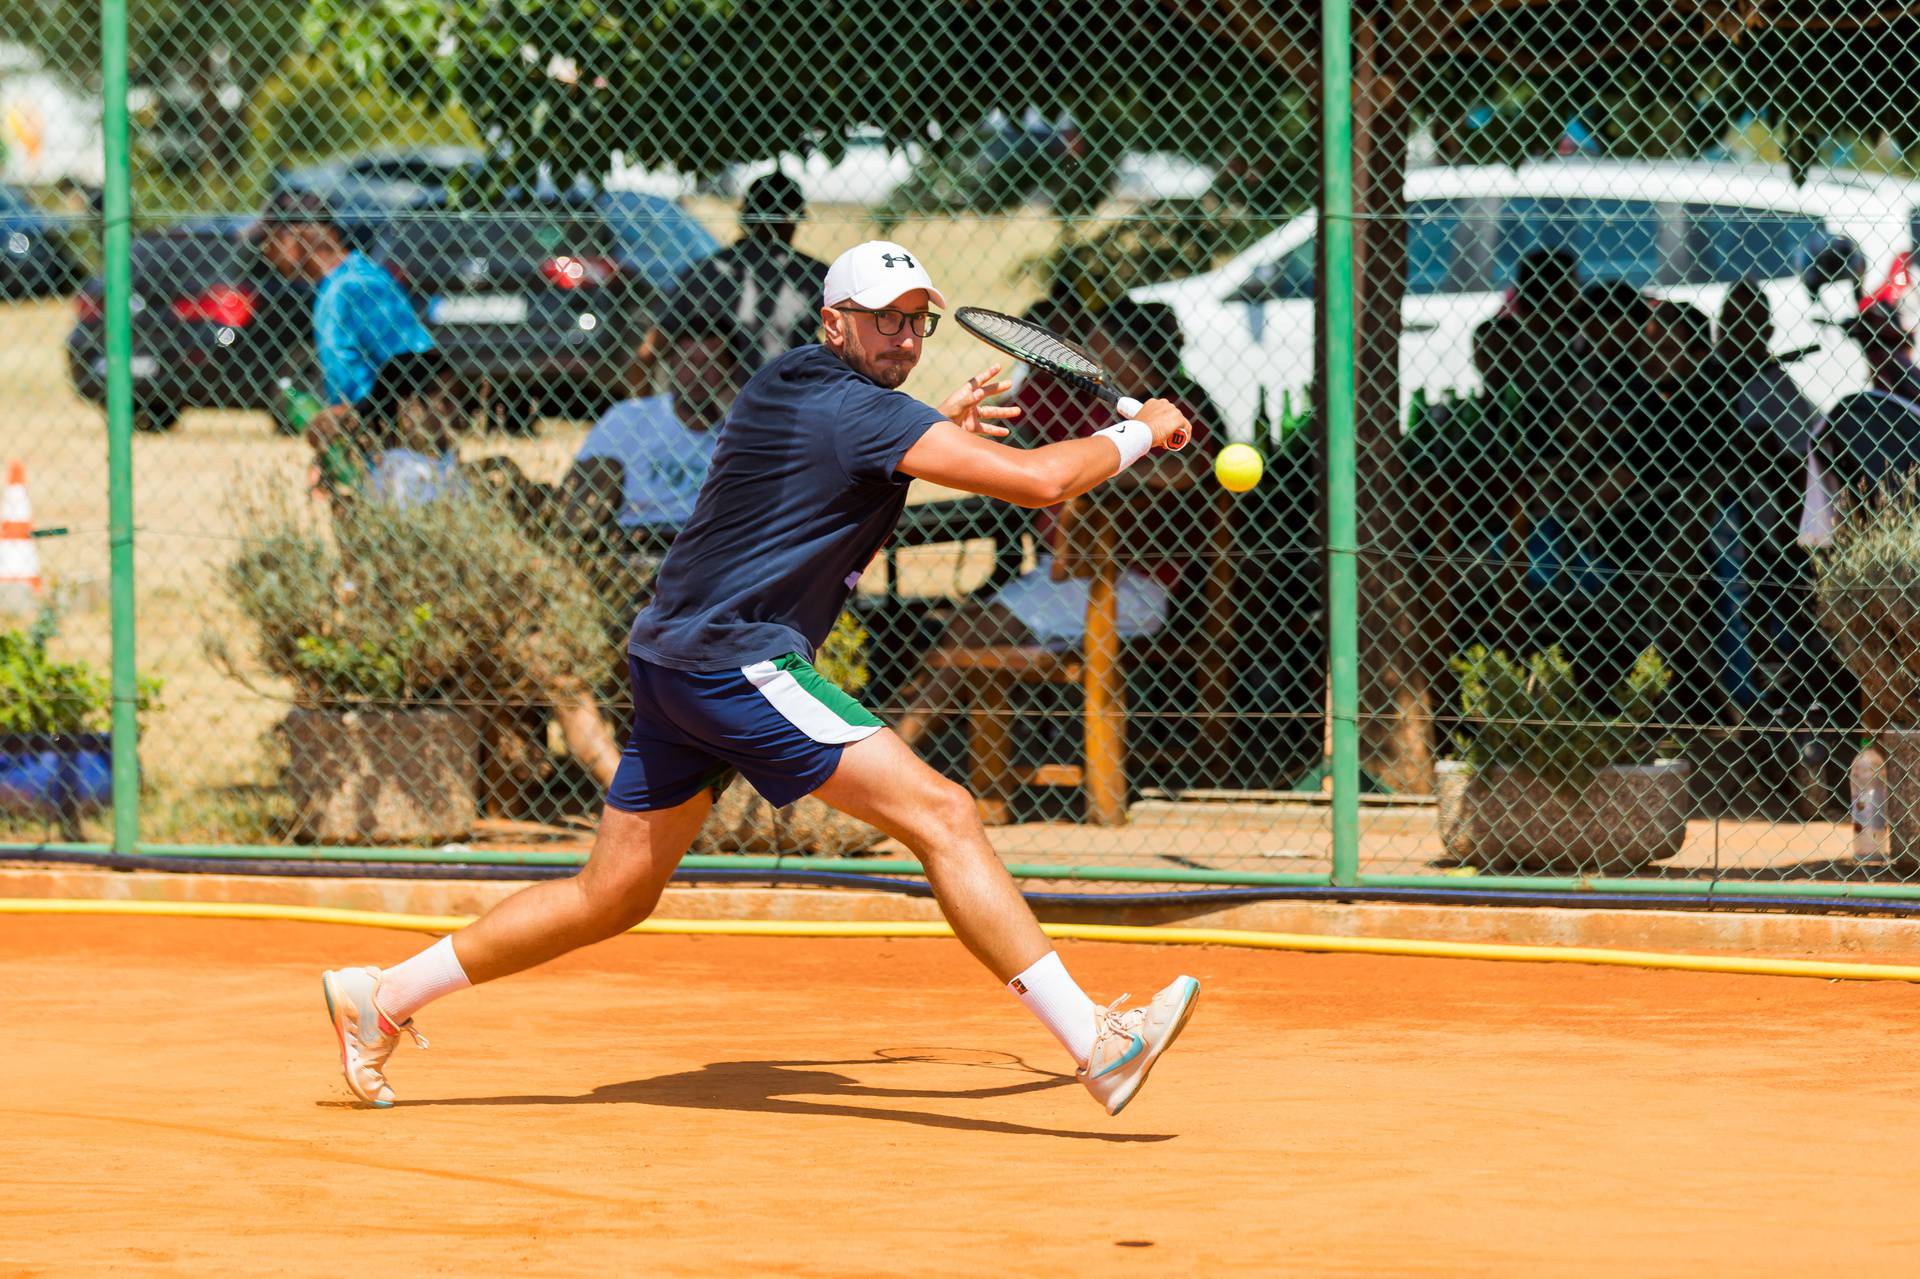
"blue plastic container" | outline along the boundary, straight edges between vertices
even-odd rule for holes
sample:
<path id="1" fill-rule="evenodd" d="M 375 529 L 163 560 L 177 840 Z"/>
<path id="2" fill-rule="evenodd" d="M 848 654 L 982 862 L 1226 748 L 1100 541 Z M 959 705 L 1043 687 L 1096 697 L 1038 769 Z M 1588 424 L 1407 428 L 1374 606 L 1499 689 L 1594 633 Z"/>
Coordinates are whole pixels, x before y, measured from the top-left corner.
<path id="1" fill-rule="evenodd" d="M 17 815 L 59 819 L 64 834 L 74 835 L 81 817 L 99 811 L 110 805 L 112 788 L 111 739 L 104 732 L 61 735 L 0 735 L 0 810 Z"/>

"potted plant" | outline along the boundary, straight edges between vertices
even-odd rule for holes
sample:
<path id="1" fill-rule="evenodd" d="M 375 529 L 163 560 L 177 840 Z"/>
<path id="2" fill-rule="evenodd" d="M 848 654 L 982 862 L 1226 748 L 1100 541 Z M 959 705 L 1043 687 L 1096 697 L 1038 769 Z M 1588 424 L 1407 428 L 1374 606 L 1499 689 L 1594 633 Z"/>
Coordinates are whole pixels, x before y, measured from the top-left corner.
<path id="1" fill-rule="evenodd" d="M 1820 622 L 1860 687 L 1862 723 L 1876 738 L 1886 760 L 1887 849 L 1890 862 L 1910 870 L 1920 865 L 1920 490 L 1911 479 L 1899 488 L 1845 507 L 1830 542 L 1815 556 L 1815 585 Z"/>
<path id="2" fill-rule="evenodd" d="M 62 839 L 81 839 L 81 818 L 106 806 L 112 794 L 112 749 L 107 729 L 112 705 L 110 681 L 83 663 L 58 661 L 48 654 L 48 643 L 58 632 L 58 615 L 51 607 L 42 610 L 27 630 L 0 630 L 0 813 L 58 821 Z M 161 687 L 156 679 L 140 679 L 136 707 L 141 714 L 151 708 Z"/>
<path id="3" fill-rule="evenodd" d="M 227 566 L 226 588 L 254 629 L 251 666 L 240 661 L 221 632 L 208 632 L 204 641 L 215 662 L 259 692 L 262 672 L 291 686 L 291 709 L 280 727 L 288 749 L 287 785 L 294 801 L 296 838 L 323 843 L 445 842 L 469 834 L 485 787 L 504 789 L 523 760 L 495 746 L 527 740 L 522 721 L 553 706 L 576 713 L 584 700 L 597 741 L 568 744 L 583 754 L 607 752 L 609 735 L 590 696 L 609 662 L 599 607 L 578 571 L 532 539 L 485 494 L 472 493 L 404 506 L 358 503 L 329 521 L 284 497 L 253 495 L 236 503 L 245 549 Z"/>
<path id="4" fill-rule="evenodd" d="M 1564 869 L 1619 874 L 1677 853 L 1684 841 L 1689 808 L 1687 763 L 1660 758 L 1660 737 L 1650 726 L 1671 674 L 1654 649 L 1642 653 L 1619 686 L 1603 698 L 1584 688 L 1568 658 L 1555 646 L 1518 662 L 1503 652 L 1476 646 L 1451 664 L 1459 681 L 1462 716 L 1472 728 L 1458 740 L 1464 767 L 1441 772 L 1441 829 L 1450 855 L 1494 871 Z"/>
<path id="5" fill-rule="evenodd" d="M 553 768 L 543 743 L 549 714 L 590 784 L 605 789 L 621 754 L 613 727 L 626 696 L 621 637 L 647 583 L 643 568 L 611 566 L 558 515 L 547 521 L 480 487 L 463 496 L 400 509 L 363 503 L 327 522 L 277 496 L 245 498 L 235 514 L 247 547 L 228 567 L 227 589 L 255 630 L 251 664 L 241 661 L 220 632 L 204 637 L 211 657 L 230 674 L 271 697 L 286 694 L 261 687 L 261 673 L 290 685 L 292 705 L 282 725 L 297 837 L 312 843 L 441 843 L 467 836 L 484 802 L 540 781 Z M 883 836 L 809 798 L 777 813 L 738 782 L 716 807 L 696 850 L 842 853 L 870 847 Z M 865 634 L 845 616 L 818 655 L 822 672 L 855 693 L 866 679 Z"/>

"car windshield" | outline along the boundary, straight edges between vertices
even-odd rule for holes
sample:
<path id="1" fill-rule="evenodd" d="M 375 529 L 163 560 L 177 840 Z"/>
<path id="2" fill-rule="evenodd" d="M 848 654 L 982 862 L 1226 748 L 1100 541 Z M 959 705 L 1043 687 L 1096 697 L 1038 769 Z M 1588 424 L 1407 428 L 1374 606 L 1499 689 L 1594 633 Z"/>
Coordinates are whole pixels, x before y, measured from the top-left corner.
<path id="1" fill-rule="evenodd" d="M 1830 234 L 1820 217 L 1760 209 L 1691 205 L 1686 208 L 1690 268 L 1686 283 L 1730 283 L 1743 278 L 1777 279 L 1797 275 L 1799 256 L 1807 245 Z"/>
<path id="2" fill-rule="evenodd" d="M 695 218 L 670 202 L 629 193 L 604 194 L 597 203 L 610 228 L 622 260 L 658 288 L 668 287 L 687 267 L 717 252 L 720 243 Z"/>
<path id="3" fill-rule="evenodd" d="M 1500 292 L 1513 284 L 1517 266 L 1527 254 L 1545 248 L 1568 248 L 1578 257 L 1582 279 L 1621 279 L 1641 289 L 1729 283 L 1743 278 L 1780 279 L 1796 274 L 1796 256 L 1807 242 L 1828 232 L 1817 216 L 1745 206 L 1692 204 L 1600 198 L 1515 197 L 1414 201 L 1406 212 L 1408 295 Z M 1314 296 L 1314 243 L 1309 239 L 1255 274 L 1243 291 L 1245 300 L 1305 300 Z"/>
<path id="4" fill-rule="evenodd" d="M 595 214 L 565 209 L 547 211 L 402 213 L 381 220 L 365 229 L 361 238 L 370 250 L 402 266 L 415 279 L 430 280 L 509 265 L 517 269 L 559 256 L 613 257 L 614 239 L 605 221 Z"/>
<path id="5" fill-rule="evenodd" d="M 1502 202 L 1490 273 L 1474 280 L 1468 291 L 1492 291 L 1511 286 L 1519 262 L 1528 252 L 1551 247 L 1570 249 L 1579 260 L 1581 277 L 1587 280 L 1619 279 L 1641 288 L 1727 284 L 1743 278 L 1778 279 L 1795 275 L 1795 257 L 1801 246 L 1826 231 L 1819 217 L 1750 206 L 1693 204 L 1610 199 L 1523 199 Z"/>

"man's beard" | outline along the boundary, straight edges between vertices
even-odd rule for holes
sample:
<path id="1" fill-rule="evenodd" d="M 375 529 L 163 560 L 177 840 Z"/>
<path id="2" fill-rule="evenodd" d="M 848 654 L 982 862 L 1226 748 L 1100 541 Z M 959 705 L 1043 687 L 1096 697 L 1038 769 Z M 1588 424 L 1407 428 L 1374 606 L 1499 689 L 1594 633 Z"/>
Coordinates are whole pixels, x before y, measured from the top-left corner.
<path id="1" fill-rule="evenodd" d="M 888 389 L 897 389 L 910 375 L 914 366 L 910 362 L 892 360 L 884 361 L 873 360 L 868 362 L 869 367 L 865 370 L 867 376 L 878 385 Z"/>

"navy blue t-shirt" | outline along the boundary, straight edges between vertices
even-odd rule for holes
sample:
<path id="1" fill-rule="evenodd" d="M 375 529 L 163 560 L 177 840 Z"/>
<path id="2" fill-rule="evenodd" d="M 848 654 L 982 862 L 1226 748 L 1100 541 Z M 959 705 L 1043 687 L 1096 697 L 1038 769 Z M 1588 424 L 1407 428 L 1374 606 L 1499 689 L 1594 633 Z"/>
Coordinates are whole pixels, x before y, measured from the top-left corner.
<path id="1" fill-rule="evenodd" d="M 654 582 L 654 596 L 634 620 L 628 651 L 660 666 L 697 673 L 728 670 L 796 652 L 810 658 L 830 630 L 863 570 L 891 536 L 905 503 L 909 480 L 895 471 L 903 456 L 943 414 L 901 392 L 882 388 L 817 343 L 795 348 L 764 365 L 744 386 L 722 426 L 707 478 L 688 522 L 675 539 Z"/>

